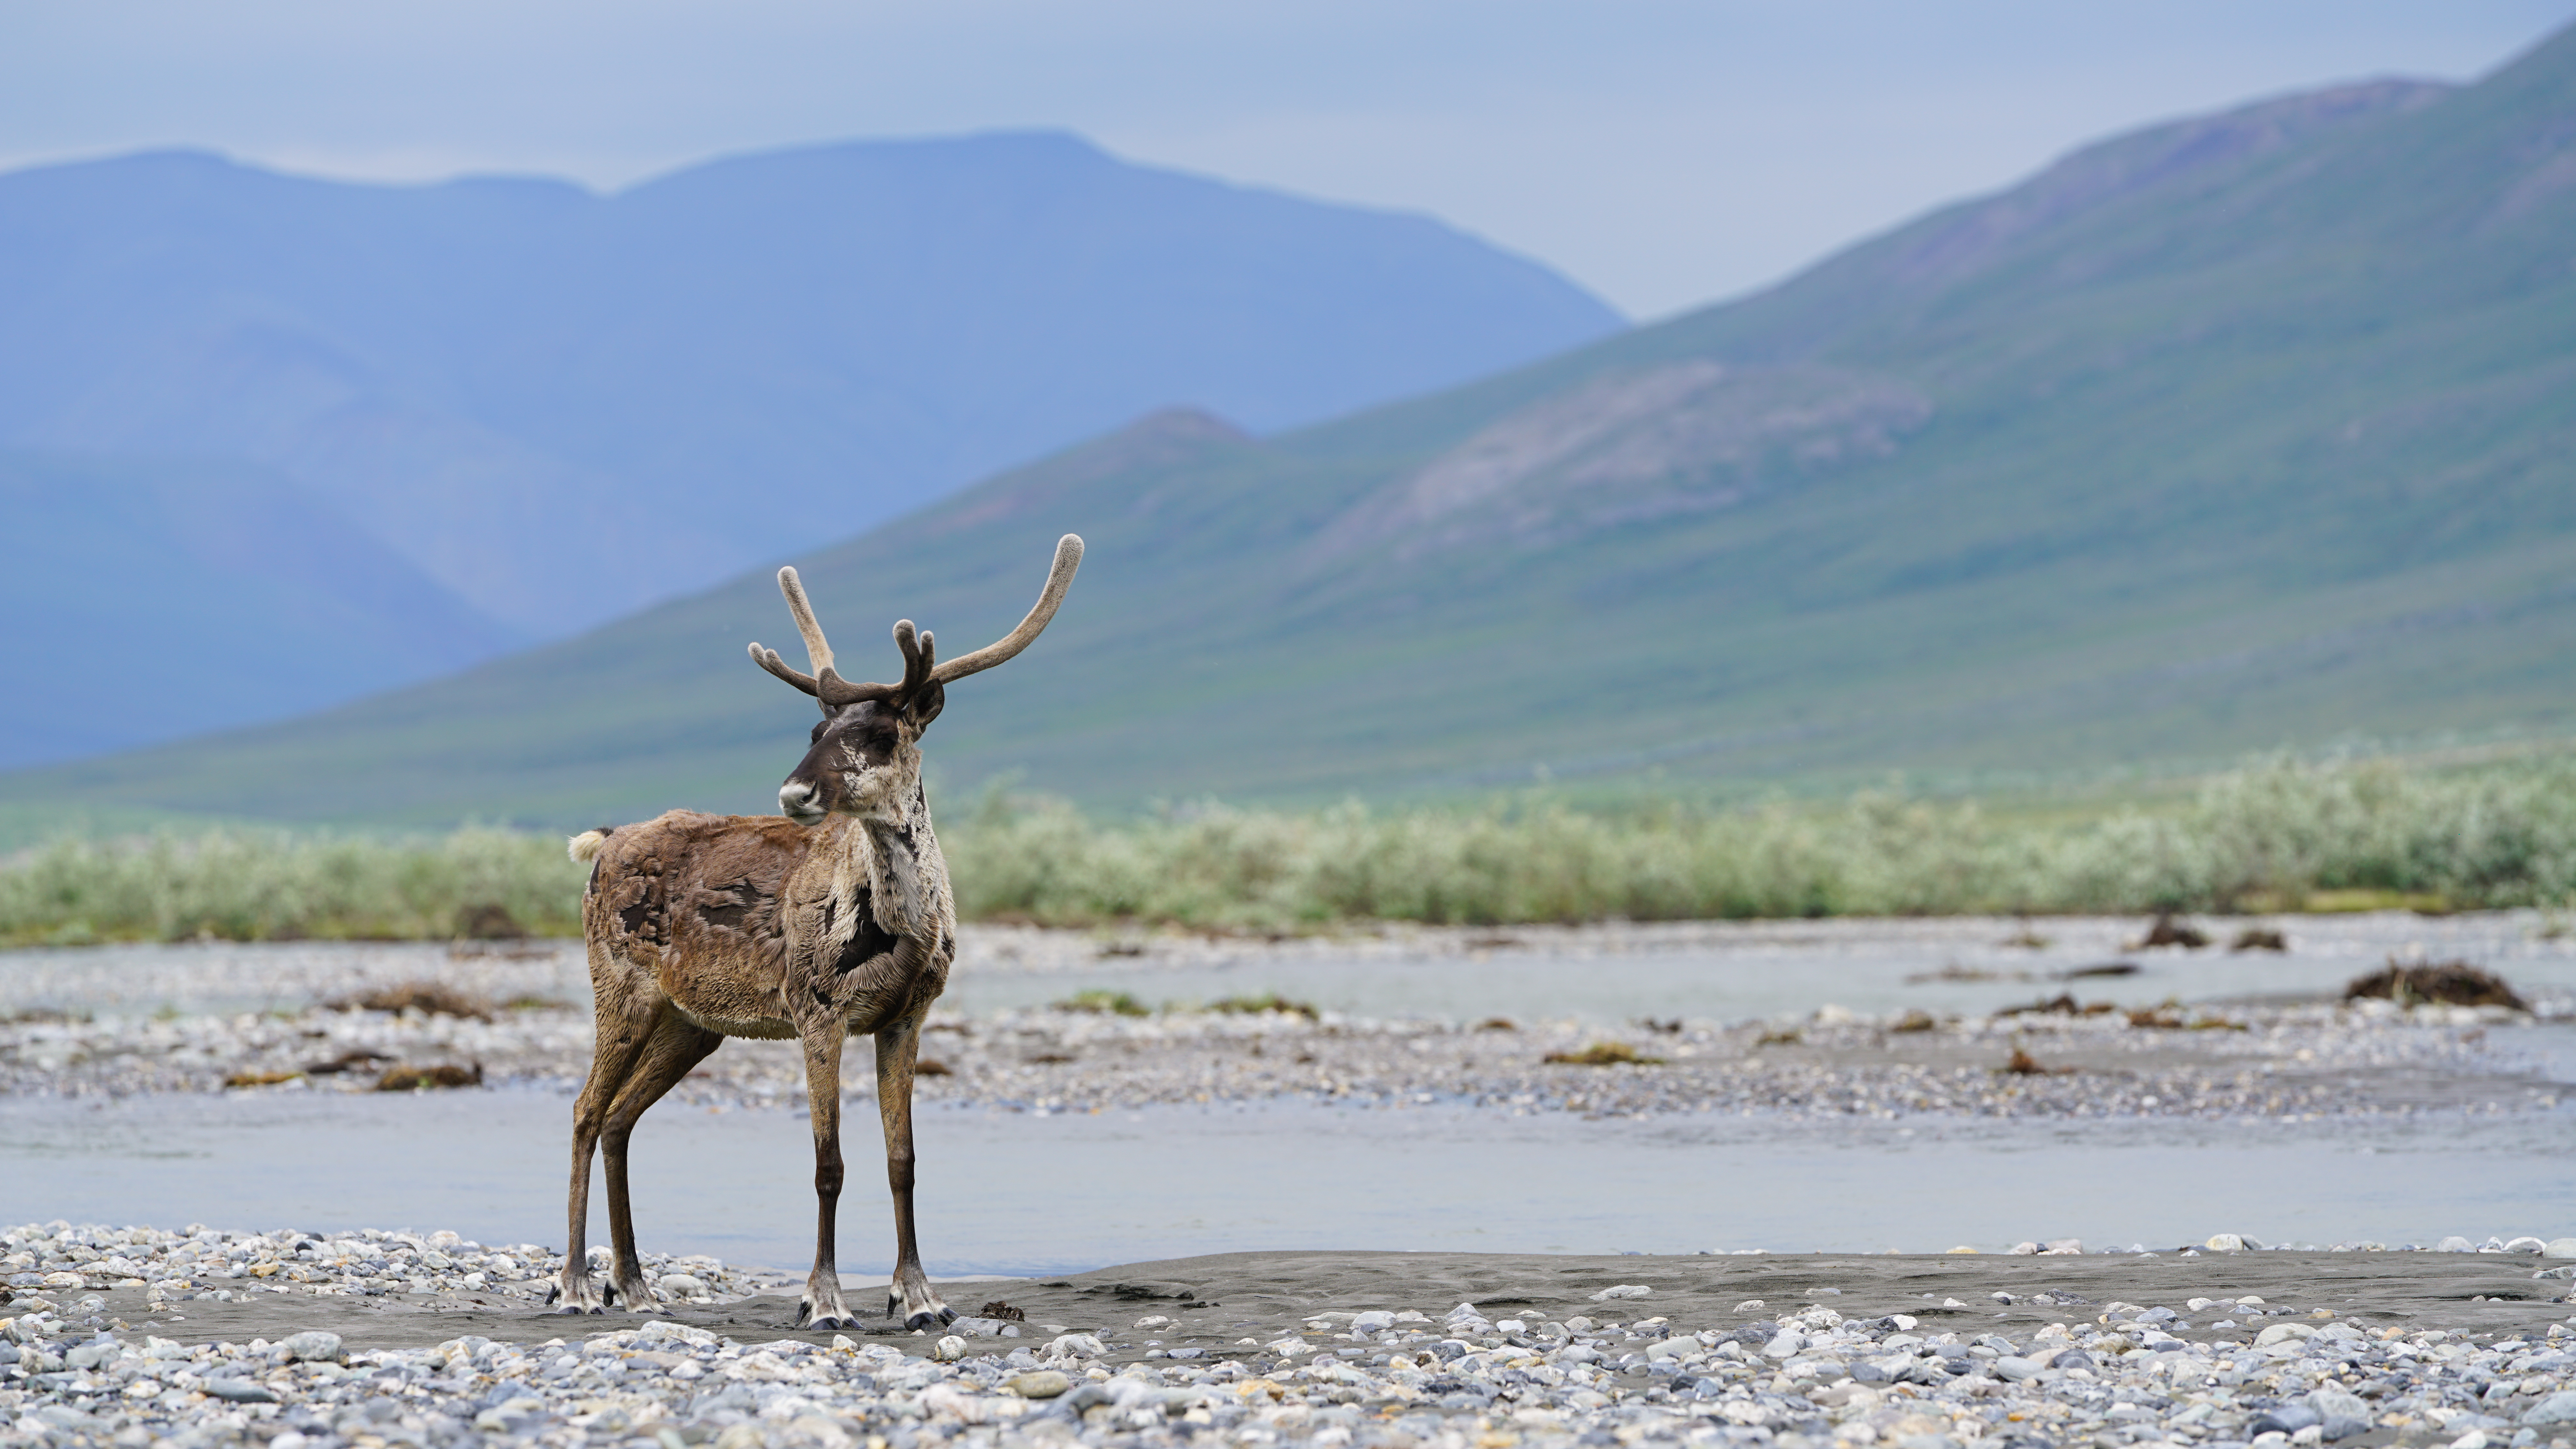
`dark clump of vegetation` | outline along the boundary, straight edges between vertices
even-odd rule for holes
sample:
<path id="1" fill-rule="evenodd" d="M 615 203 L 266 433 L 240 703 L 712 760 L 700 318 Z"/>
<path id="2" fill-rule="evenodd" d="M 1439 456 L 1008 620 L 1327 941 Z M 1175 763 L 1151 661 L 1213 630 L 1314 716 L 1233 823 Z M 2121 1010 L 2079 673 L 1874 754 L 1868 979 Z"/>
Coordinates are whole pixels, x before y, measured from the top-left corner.
<path id="1" fill-rule="evenodd" d="M 324 1003 L 325 1009 L 383 1011 L 398 1014 L 407 1011 L 485 1021 L 493 1020 L 493 1006 L 483 997 L 433 981 L 409 981 L 367 990 Z"/>
<path id="2" fill-rule="evenodd" d="M 1102 989 L 1085 989 L 1052 1003 L 1051 1009 L 1061 1011 L 1140 1017 L 1151 1015 L 1151 1010 L 1128 992 Z"/>
<path id="3" fill-rule="evenodd" d="M 1260 1014 L 1274 1012 L 1302 1017 L 1309 1020 L 1320 1020 L 1320 1011 L 1312 1004 L 1282 997 L 1274 991 L 1255 996 L 1227 997 L 1209 1003 L 1209 1011 L 1226 1014 Z"/>
<path id="4" fill-rule="evenodd" d="M 2062 992 L 2059 996 L 2020 1006 L 2006 1008 L 1996 1013 L 2000 1016 L 2035 1015 L 2091 1016 L 2107 1014 L 2117 1009 L 2111 1002 L 2079 1003 L 2072 994 Z"/>
<path id="5" fill-rule="evenodd" d="M 2247 927 L 2236 934 L 2229 946 L 2231 953 L 2259 950 L 2281 953 L 2288 951 L 2286 935 L 2278 929 L 2263 927 Z"/>
<path id="6" fill-rule="evenodd" d="M 1545 1054 L 1544 1061 L 1551 1064 L 1564 1064 L 1599 1067 L 1625 1065 L 1651 1066 L 1664 1065 L 1664 1059 L 1642 1054 L 1630 1044 L 1616 1041 L 1596 1042 L 1579 1052 L 1558 1052 Z"/>
<path id="7" fill-rule="evenodd" d="M 2206 948 L 2210 943 L 2210 938 L 2205 932 L 2186 922 L 2179 921 L 2173 913 L 2165 912 L 2158 915 L 2144 936 L 2128 949 L 2175 947 L 2194 950 Z"/>
<path id="8" fill-rule="evenodd" d="M 457 914 L 456 935 L 463 939 L 479 941 L 513 941 L 527 939 L 531 934 L 503 904 L 487 901 L 460 908 Z"/>
<path id="9" fill-rule="evenodd" d="M 2422 1003 L 2467 1006 L 2497 1006 L 2528 1013 L 2530 1006 L 2499 977 L 2465 961 L 2408 964 L 2392 960 L 2381 970 L 2353 980 L 2346 988 L 2345 1000 L 2386 999 L 2405 1006 Z"/>
<path id="10" fill-rule="evenodd" d="M 927 1057 L 916 1060 L 915 1075 L 919 1077 L 942 1077 L 952 1075 L 952 1069 L 943 1061 Z"/>
<path id="11" fill-rule="evenodd" d="M 1025 1322 L 1026 1316 L 1024 1311 L 1000 1299 L 986 1302 L 978 1311 L 978 1316 L 987 1319 L 1008 1322 Z"/>
<path id="12" fill-rule="evenodd" d="M 375 1091 L 390 1092 L 464 1088 L 482 1085 L 484 1069 L 477 1063 L 469 1067 L 446 1064 L 431 1066 L 398 1066 L 387 1071 L 378 1080 Z"/>
<path id="13" fill-rule="evenodd" d="M 1919 1008 L 1911 1008 L 1899 1020 L 1889 1026 L 1890 1031 L 1896 1033 L 1924 1033 L 1936 1030 L 1941 1023 L 1930 1013 Z"/>
<path id="14" fill-rule="evenodd" d="M 2070 1075 L 2077 1069 L 2065 1066 L 2053 1067 L 2044 1066 L 2030 1056 L 2022 1046 L 2016 1044 L 2006 1064 L 1995 1070 L 2000 1074 L 2031 1076 L 2046 1075 Z"/>
<path id="15" fill-rule="evenodd" d="M 2127 1022 L 2132 1028 L 2199 1031 L 2221 1030 L 2230 1031 L 2245 1031 L 2249 1028 L 2243 1023 L 2209 1015 L 2187 1016 L 2180 1000 L 2171 997 L 2155 1007 L 2132 1009 L 2126 1013 Z"/>

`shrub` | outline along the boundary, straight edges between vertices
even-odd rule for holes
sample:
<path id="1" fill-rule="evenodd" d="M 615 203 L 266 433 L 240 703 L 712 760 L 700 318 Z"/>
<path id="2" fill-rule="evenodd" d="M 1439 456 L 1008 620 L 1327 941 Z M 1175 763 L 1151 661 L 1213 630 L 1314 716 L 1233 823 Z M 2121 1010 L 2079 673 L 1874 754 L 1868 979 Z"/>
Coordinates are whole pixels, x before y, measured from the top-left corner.
<path id="1" fill-rule="evenodd" d="M 2576 899 L 2576 761 L 2552 760 L 2468 770 L 2265 762 L 2208 778 L 2192 796 L 2167 808 L 2119 807 L 2069 822 L 1999 818 L 1972 802 L 1943 804 L 1868 792 L 1836 806 L 1650 807 L 1607 812 L 1507 801 L 1476 810 L 1375 811 L 1355 802 L 1305 814 L 1204 807 L 1131 824 L 1099 824 L 1060 802 L 993 799 L 943 836 L 962 916 L 1083 927 L 1133 920 L 1268 933 L 1376 919 L 1462 924 L 1910 914 L 2219 911 L 2296 907 L 2322 891 L 2433 897 L 2453 907 L 2559 906 Z M 578 933 L 582 873 L 553 837 L 472 830 L 411 842 L 233 832 L 109 842 L 59 841 L 0 864 L 0 944 L 189 938 L 400 937 Z"/>

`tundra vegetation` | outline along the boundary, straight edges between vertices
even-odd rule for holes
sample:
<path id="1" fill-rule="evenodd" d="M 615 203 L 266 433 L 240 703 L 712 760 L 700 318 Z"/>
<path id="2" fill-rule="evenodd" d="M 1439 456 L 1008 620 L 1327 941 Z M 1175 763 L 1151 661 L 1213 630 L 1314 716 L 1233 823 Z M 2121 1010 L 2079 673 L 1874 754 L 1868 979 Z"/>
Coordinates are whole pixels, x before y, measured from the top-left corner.
<path id="1" fill-rule="evenodd" d="M 943 830 L 962 918 L 1079 927 L 1131 922 L 1234 931 L 1326 930 L 1378 920 L 1476 924 L 1888 914 L 2279 911 L 2380 906 L 2567 909 L 2576 902 L 2576 759 L 2555 756 L 2455 769 L 2393 763 L 2258 762 L 2208 777 L 2183 797 L 2035 811 L 1868 791 L 1833 804 L 1787 801 L 1728 807 L 1671 803 L 1592 807 L 1526 796 L 1475 808 L 1373 809 L 1355 802 L 1304 813 L 1202 806 L 1129 822 L 1094 819 L 1058 802 L 989 795 Z M 0 941 L 18 945 L 152 939 L 432 938 L 502 934 L 578 935 L 582 868 L 566 861 L 560 837 L 470 828 L 439 838 L 402 840 L 234 830 L 105 841 L 62 839 L 0 862 Z"/>

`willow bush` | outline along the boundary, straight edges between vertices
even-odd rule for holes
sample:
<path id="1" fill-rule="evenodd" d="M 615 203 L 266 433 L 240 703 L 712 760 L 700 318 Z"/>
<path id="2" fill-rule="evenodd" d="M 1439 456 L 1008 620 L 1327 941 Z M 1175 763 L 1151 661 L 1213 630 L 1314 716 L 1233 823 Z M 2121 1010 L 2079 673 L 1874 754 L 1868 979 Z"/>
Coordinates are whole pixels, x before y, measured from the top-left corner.
<path id="1" fill-rule="evenodd" d="M 2565 904 L 2576 891 L 2576 764 L 2558 762 L 2441 773 L 2380 764 L 2315 766 L 2276 761 L 2213 777 L 2177 809 L 2121 808 L 2069 825 L 1994 817 L 1974 803 L 1939 804 L 1865 793 L 1838 807 L 1662 808 L 1603 813 L 1527 803 L 1465 814 L 1430 810 L 1378 813 L 1353 803 L 1307 816 L 1206 808 L 1140 824 L 1100 826 L 1057 802 L 987 809 L 944 836 L 965 915 L 1075 925 L 1130 918 L 1229 928 L 1291 929 L 1359 918 L 1471 924 L 1803 916 L 2294 909 L 2321 891 L 2431 895 L 2459 908 Z"/>
<path id="2" fill-rule="evenodd" d="M 561 838 L 471 828 L 434 840 L 409 842 L 234 832 L 103 842 L 63 839 L 0 864 L 0 943 L 74 943 L 107 940 L 358 938 L 433 939 L 493 928 L 495 906 L 519 927 L 535 934 L 579 934 L 579 895 L 586 869 L 568 861 Z"/>
<path id="3" fill-rule="evenodd" d="M 1864 793 L 1836 806 L 1648 807 L 1596 812 L 1524 799 L 1477 810 L 1374 811 L 1355 803 L 1303 815 L 1206 807 L 1133 823 L 1097 823 L 1060 802 L 989 799 L 942 830 L 962 916 L 1076 926 L 1134 919 L 1240 931 L 1297 930 L 1371 918 L 1466 924 L 1804 916 L 2292 909 L 2326 891 L 2430 895 L 2456 907 L 2562 906 L 2576 899 L 2576 762 L 2560 760 L 2466 770 L 2268 762 L 2209 778 L 2190 798 L 2157 810 L 2126 806 L 2064 824 L 1995 814 L 1978 806 Z M 0 864 L 0 943 L 130 939 L 450 936 L 495 905 L 532 932 L 575 935 L 583 868 L 566 861 L 560 838 L 471 829 L 436 841 L 396 842 L 232 833 L 105 843 L 62 841 Z"/>

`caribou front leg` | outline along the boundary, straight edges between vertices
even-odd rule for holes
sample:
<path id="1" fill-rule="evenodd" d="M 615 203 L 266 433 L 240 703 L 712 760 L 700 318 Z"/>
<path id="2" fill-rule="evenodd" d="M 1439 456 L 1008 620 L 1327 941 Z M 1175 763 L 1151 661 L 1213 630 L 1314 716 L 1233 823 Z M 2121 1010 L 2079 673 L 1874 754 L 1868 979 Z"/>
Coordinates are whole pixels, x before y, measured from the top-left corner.
<path id="1" fill-rule="evenodd" d="M 802 1032 L 816 1161 L 815 1182 L 818 1204 L 816 1256 L 794 1328 L 845 1328 L 858 1326 L 855 1316 L 846 1305 L 837 1272 L 836 1255 L 837 1201 L 845 1178 L 840 1142 L 840 1067 L 847 1028 L 837 1016 L 807 1025 Z"/>
<path id="2" fill-rule="evenodd" d="M 883 1128 L 897 1239 L 897 1261 L 889 1288 L 887 1317 L 901 1316 L 907 1328 L 924 1329 L 950 1323 L 957 1315 L 935 1295 L 921 1266 L 915 1231 L 914 1202 L 915 1161 L 912 1122 L 912 1096 L 919 1045 L 919 1024 L 916 1019 L 876 1033 L 877 1096 Z"/>

